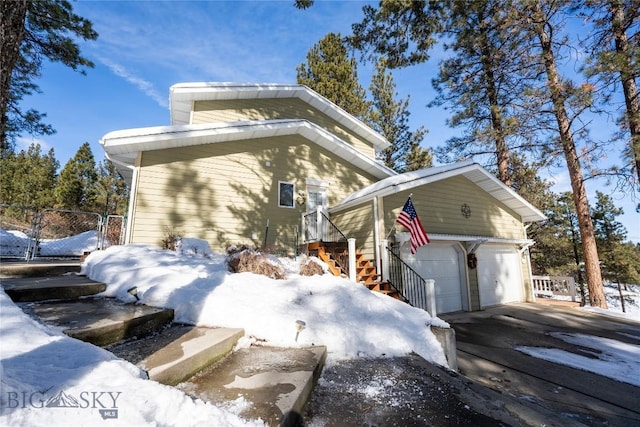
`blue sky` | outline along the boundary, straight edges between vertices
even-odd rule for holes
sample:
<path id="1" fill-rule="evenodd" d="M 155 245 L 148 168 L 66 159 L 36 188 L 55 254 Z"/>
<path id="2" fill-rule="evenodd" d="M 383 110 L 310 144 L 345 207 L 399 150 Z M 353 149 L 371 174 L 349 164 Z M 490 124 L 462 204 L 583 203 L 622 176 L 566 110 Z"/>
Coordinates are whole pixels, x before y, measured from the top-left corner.
<path id="1" fill-rule="evenodd" d="M 82 53 L 96 64 L 84 76 L 58 64 L 45 64 L 38 82 L 42 93 L 26 99 L 24 105 L 47 113 L 47 120 L 58 132 L 54 135 L 36 139 L 27 136 L 19 141 L 18 149 L 35 141 L 47 149 L 53 147 L 62 166 L 73 156 L 83 142 L 88 141 L 97 160 L 103 160 L 103 152 L 98 140 L 112 130 L 169 124 L 168 97 L 170 86 L 176 83 L 203 81 L 296 83 L 296 66 L 303 62 L 310 47 L 329 32 L 350 34 L 352 23 L 361 21 L 363 1 L 317 1 L 313 8 L 303 11 L 295 9 L 292 0 L 271 1 L 208 1 L 196 2 L 174 1 L 78 1 L 73 3 L 74 11 L 92 22 L 99 35 L 98 41 L 81 43 Z M 447 112 L 442 108 L 427 108 L 426 104 L 435 97 L 430 82 L 444 53 L 437 48 L 428 63 L 393 72 L 399 97 L 404 98 L 411 94 L 411 122 L 414 127 L 424 125 L 429 131 L 423 145 L 433 147 L 442 145 L 446 139 L 460 132 L 446 127 Z M 636 201 L 622 194 L 614 194 L 614 203 L 626 212 L 620 219 L 628 230 L 628 238 L 640 243 L 640 216 L 635 211 Z M 557 184 L 553 191 L 569 190 L 567 173 L 563 170 L 553 174 L 552 178 Z M 358 71 L 361 84 L 368 89 L 372 65 L 360 65 Z M 602 183 L 589 181 L 590 204 L 595 205 L 595 190 L 610 192 Z M 598 130 L 613 133 L 615 124 L 611 122 Z"/>

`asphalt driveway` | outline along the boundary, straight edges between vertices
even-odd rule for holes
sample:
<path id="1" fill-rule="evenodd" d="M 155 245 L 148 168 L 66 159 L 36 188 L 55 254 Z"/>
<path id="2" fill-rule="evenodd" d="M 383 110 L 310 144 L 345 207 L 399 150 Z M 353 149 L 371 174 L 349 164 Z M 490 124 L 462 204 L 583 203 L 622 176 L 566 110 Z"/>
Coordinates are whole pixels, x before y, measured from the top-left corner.
<path id="1" fill-rule="evenodd" d="M 458 365 L 460 373 L 506 396 L 514 397 L 535 410 L 557 414 L 569 420 L 591 426 L 640 426 L 640 388 L 596 374 L 530 356 L 514 349 L 517 346 L 528 346 L 556 348 L 591 358 L 597 358 L 592 349 L 583 348 L 550 335 L 554 332 L 589 335 L 611 339 L 630 344 L 640 346 L 640 322 L 600 315 L 575 308 L 529 303 L 522 303 L 494 307 L 479 312 L 447 314 L 439 316 L 453 327 L 456 333 Z"/>

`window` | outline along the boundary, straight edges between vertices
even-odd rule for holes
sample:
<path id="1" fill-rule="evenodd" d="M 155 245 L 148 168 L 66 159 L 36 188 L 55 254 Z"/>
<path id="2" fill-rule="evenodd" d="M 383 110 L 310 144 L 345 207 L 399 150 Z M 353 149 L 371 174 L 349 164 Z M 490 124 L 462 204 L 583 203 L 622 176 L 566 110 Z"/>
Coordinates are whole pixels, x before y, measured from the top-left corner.
<path id="1" fill-rule="evenodd" d="M 294 203 L 295 185 L 292 183 L 279 181 L 278 206 L 283 207 L 294 208 Z"/>

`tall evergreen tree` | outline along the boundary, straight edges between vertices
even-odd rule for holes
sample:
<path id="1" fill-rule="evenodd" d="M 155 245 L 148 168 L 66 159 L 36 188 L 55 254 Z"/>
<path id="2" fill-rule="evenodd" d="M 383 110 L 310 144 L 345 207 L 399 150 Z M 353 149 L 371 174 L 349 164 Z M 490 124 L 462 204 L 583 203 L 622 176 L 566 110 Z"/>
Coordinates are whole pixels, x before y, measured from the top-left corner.
<path id="1" fill-rule="evenodd" d="M 525 128 L 515 109 L 518 105 L 519 95 L 527 90 L 527 81 L 533 76 L 527 76 L 527 62 L 530 58 L 523 42 L 524 32 L 517 26 L 511 24 L 510 1 L 496 0 L 473 2 L 462 0 L 452 0 L 450 4 L 449 18 L 444 33 L 446 37 L 444 47 L 451 55 L 440 63 L 438 77 L 432 82 L 439 95 L 430 105 L 446 105 L 454 112 L 448 123 L 453 127 L 461 127 L 465 130 L 462 136 L 450 139 L 439 151 L 439 156 L 446 161 L 462 158 L 491 156 L 491 160 L 497 168 L 497 176 L 506 185 L 511 186 L 509 159 L 512 145 L 523 141 Z"/>
<path id="2" fill-rule="evenodd" d="M 541 207 L 548 219 L 539 224 L 534 224 L 529 228 L 528 236 L 535 240 L 535 245 L 530 248 L 532 267 L 534 274 L 543 275 L 555 274 L 560 275 L 576 275 L 579 283 L 583 283 L 581 273 L 582 255 L 580 247 L 580 239 L 575 220 L 575 210 L 570 192 L 553 196 L 548 204 Z"/>
<path id="3" fill-rule="evenodd" d="M 622 135 L 629 136 L 628 151 L 631 162 L 631 169 L 635 169 L 636 185 L 640 192 L 640 101 L 638 92 L 637 81 L 640 76 L 640 0 L 586 0 L 579 6 L 586 6 L 588 17 L 593 22 L 595 29 L 586 40 L 586 45 L 590 55 L 588 61 L 586 70 L 588 75 L 597 78 L 596 84 L 602 92 L 615 93 L 619 84 L 622 88 L 625 104 L 625 114 L 622 119 Z"/>
<path id="4" fill-rule="evenodd" d="M 127 209 L 128 195 L 128 189 L 125 181 L 121 176 L 111 161 L 106 160 L 99 164 L 98 170 L 99 174 L 96 188 L 97 192 L 96 197 L 96 205 L 104 215 L 115 214 L 120 215 L 124 215 Z"/>
<path id="5" fill-rule="evenodd" d="M 339 34 L 329 33 L 310 49 L 306 56 L 308 62 L 300 64 L 297 68 L 297 82 L 307 86 L 345 110 L 345 111 L 367 123 L 370 105 L 366 100 L 366 90 L 358 83 L 357 66 L 357 61 L 349 55 L 345 41 Z"/>
<path id="6" fill-rule="evenodd" d="M 592 306 L 606 308 L 607 304 L 605 299 L 596 241 L 584 179 L 583 168 L 575 140 L 573 125 L 575 117 L 570 117 L 569 110 L 572 105 L 576 111 L 584 111 L 588 102 L 587 96 L 570 82 L 561 76 L 557 62 L 558 50 L 567 41 L 558 36 L 559 30 L 558 16 L 566 13 L 570 3 L 566 1 L 546 1 L 528 0 L 522 2 L 522 8 L 518 11 L 521 27 L 527 30 L 536 42 L 531 48 L 531 53 L 540 58 L 539 70 L 546 78 L 545 85 L 537 92 L 542 95 L 531 103 L 535 105 L 541 105 L 545 111 L 550 111 L 555 121 L 556 136 L 551 147 L 551 152 L 558 150 L 563 153 L 571 183 L 580 232 L 590 302 Z"/>
<path id="7" fill-rule="evenodd" d="M 386 60 L 382 57 L 376 65 L 376 73 L 372 78 L 370 89 L 373 99 L 371 115 L 371 126 L 390 142 L 391 146 L 378 154 L 378 158 L 384 162 L 386 166 L 399 172 L 403 172 L 432 167 L 432 157 L 429 149 L 421 148 L 420 144 L 427 131 L 421 126 L 415 132 L 411 131 L 408 123 L 410 112 L 408 111 L 409 99 L 401 100 L 396 100 L 397 93 L 392 74 L 387 71 Z"/>
<path id="8" fill-rule="evenodd" d="M 2 177 L 0 187 L 0 203 L 29 207 L 40 209 L 53 206 L 54 199 L 53 194 L 56 183 L 57 171 L 59 164 L 55 157 L 54 150 L 50 149 L 47 154 L 42 153 L 40 145 L 35 143 L 29 147 L 27 151 L 21 150 L 17 155 L 12 152 L 6 152 L 0 159 L 0 171 Z"/>
<path id="9" fill-rule="evenodd" d="M 78 150 L 72 159 L 69 160 L 61 171 L 55 191 L 56 207 L 75 210 L 95 211 L 100 209 L 96 204 L 96 195 L 97 191 L 96 187 L 98 178 L 95 161 L 89 143 L 85 142 Z"/>
<path id="10" fill-rule="evenodd" d="M 624 296 L 622 292 L 622 286 L 628 283 L 640 283 L 640 249 L 629 242 L 624 244 L 627 232 L 624 226 L 616 220 L 616 217 L 623 214 L 623 209 L 615 206 L 611 197 L 601 192 L 597 192 L 597 203 L 592 212 L 602 263 L 602 273 L 604 278 L 617 284 L 621 303 L 622 311 L 626 311 Z"/>
<path id="11" fill-rule="evenodd" d="M 93 63 L 80 54 L 77 38 L 94 41 L 98 36 L 92 27 L 91 22 L 73 13 L 72 4 L 65 0 L 13 0 L 0 2 L 0 152 L 11 148 L 13 141 L 17 135 L 24 131 L 34 134 L 53 134 L 53 127 L 42 122 L 44 114 L 32 109 L 23 112 L 19 105 L 24 96 L 30 95 L 39 90 L 34 81 L 40 74 L 41 67 L 44 59 L 61 63 L 84 74 L 85 67 L 93 67 Z"/>
<path id="12" fill-rule="evenodd" d="M 615 206 L 611 196 L 596 190 L 596 204 L 592 212 L 592 216 L 597 240 L 599 248 L 605 253 L 610 251 L 614 245 L 621 243 L 626 239 L 627 232 L 625 228 L 616 218 L 624 213 L 623 209 Z"/>

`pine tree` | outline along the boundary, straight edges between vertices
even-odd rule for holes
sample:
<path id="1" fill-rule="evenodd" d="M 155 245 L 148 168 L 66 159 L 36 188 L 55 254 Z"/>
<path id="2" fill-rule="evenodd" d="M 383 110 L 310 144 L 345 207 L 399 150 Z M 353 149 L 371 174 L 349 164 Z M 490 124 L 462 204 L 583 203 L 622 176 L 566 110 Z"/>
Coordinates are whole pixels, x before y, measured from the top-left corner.
<path id="1" fill-rule="evenodd" d="M 533 224 L 527 234 L 536 242 L 530 249 L 532 267 L 534 274 L 543 275 L 575 275 L 578 279 L 578 283 L 582 284 L 582 277 L 580 267 L 582 263 L 582 256 L 580 248 L 580 238 L 575 226 L 575 210 L 570 192 L 559 195 L 553 195 L 553 199 L 547 204 L 541 207 L 548 219 L 539 224 Z"/>
<path id="2" fill-rule="evenodd" d="M 510 146 L 522 140 L 525 129 L 517 115 L 518 96 L 528 89 L 527 62 L 531 57 L 525 53 L 524 34 L 518 26 L 513 25 L 509 11 L 511 1 L 497 0 L 474 2 L 456 0 L 451 2 L 451 8 L 444 33 L 448 41 L 443 44 L 450 55 L 440 63 L 438 77 L 432 82 L 439 95 L 430 105 L 445 105 L 454 112 L 448 123 L 453 127 L 461 127 L 465 130 L 463 136 L 449 139 L 444 147 L 438 149 L 439 158 L 446 161 L 462 158 L 477 158 L 490 157 L 490 161 L 496 166 L 498 178 L 507 186 L 511 186 L 509 161 L 511 150 Z"/>
<path id="3" fill-rule="evenodd" d="M 50 149 L 46 155 L 42 152 L 39 144 L 33 143 L 26 152 L 22 150 L 16 155 L 11 152 L 6 152 L 4 156 L 0 157 L 0 169 L 2 173 L 2 184 L 0 184 L 0 199 L 2 203 L 39 209 L 52 207 L 54 199 L 53 194 L 56 182 L 59 164 L 55 157 L 54 150 Z"/>
<path id="4" fill-rule="evenodd" d="M 98 165 L 99 175 L 96 188 L 97 190 L 96 205 L 104 215 L 116 214 L 117 215 L 124 215 L 127 209 L 128 195 L 128 189 L 125 181 L 121 176 L 111 161 L 106 160 Z"/>
<path id="5" fill-rule="evenodd" d="M 41 67 L 45 59 L 55 62 L 59 62 L 75 70 L 79 70 L 84 73 L 84 67 L 93 67 L 93 63 L 81 55 L 76 39 L 94 40 L 99 36 L 92 28 L 91 22 L 73 13 L 72 4 L 65 0 L 13 0 L 0 2 L 0 152 L 12 148 L 12 142 L 17 135 L 24 131 L 34 134 L 50 134 L 54 132 L 52 127 L 42 122 L 44 114 L 32 109 L 25 111 L 21 110 L 19 104 L 24 97 L 40 91 L 34 81 L 40 75 Z"/>
<path id="6" fill-rule="evenodd" d="M 617 92 L 621 86 L 625 102 L 625 114 L 621 120 L 622 128 L 622 135 L 629 135 L 628 151 L 631 162 L 631 169 L 635 169 L 636 184 L 640 190 L 640 102 L 636 80 L 640 77 L 640 0 L 585 0 L 584 5 L 588 14 L 588 19 L 593 22 L 595 29 L 585 41 L 589 54 L 586 70 L 588 76 L 596 79 L 595 84 L 603 91 L 609 93 Z"/>
<path id="7" fill-rule="evenodd" d="M 539 72 L 546 77 L 545 86 L 540 88 L 537 99 L 532 98 L 531 105 L 540 105 L 542 110 L 550 112 L 555 122 L 556 135 L 549 146 L 551 152 L 559 151 L 563 154 L 570 179 L 581 238 L 590 303 L 594 307 L 607 308 L 593 224 L 591 219 L 581 159 L 576 146 L 574 130 L 572 127 L 579 112 L 584 111 L 589 105 L 589 92 L 577 87 L 561 76 L 557 62 L 558 48 L 567 44 L 559 34 L 559 25 L 556 19 L 568 10 L 569 2 L 550 2 L 526 1 L 518 11 L 521 27 L 527 30 L 535 42 L 531 47 L 531 53 L 536 55 L 540 62 Z M 576 111 L 576 116 L 570 118 L 569 109 Z"/>
<path id="8" fill-rule="evenodd" d="M 427 131 L 421 126 L 414 132 L 410 131 L 408 122 L 410 113 L 408 109 L 409 99 L 396 101 L 395 83 L 392 74 L 387 71 L 386 60 L 382 57 L 376 65 L 376 73 L 372 78 L 370 89 L 373 98 L 372 109 L 370 114 L 372 127 L 390 142 L 391 146 L 378 154 L 378 158 L 383 161 L 385 165 L 398 172 L 403 172 L 432 167 L 432 158 L 430 150 L 422 148 L 420 144 Z"/>
<path id="9" fill-rule="evenodd" d="M 61 208 L 75 210 L 95 211 L 100 209 L 96 204 L 96 186 L 98 178 L 95 161 L 89 143 L 85 142 L 78 150 L 72 159 L 69 160 L 61 171 L 55 191 L 56 207 Z"/>
<path id="10" fill-rule="evenodd" d="M 366 100 L 366 91 L 358 82 L 356 60 L 348 54 L 346 44 L 340 34 L 329 33 L 310 49 L 306 56 L 308 62 L 300 64 L 296 69 L 297 73 L 297 82 L 312 89 L 357 118 L 368 122 L 369 104 Z"/>

